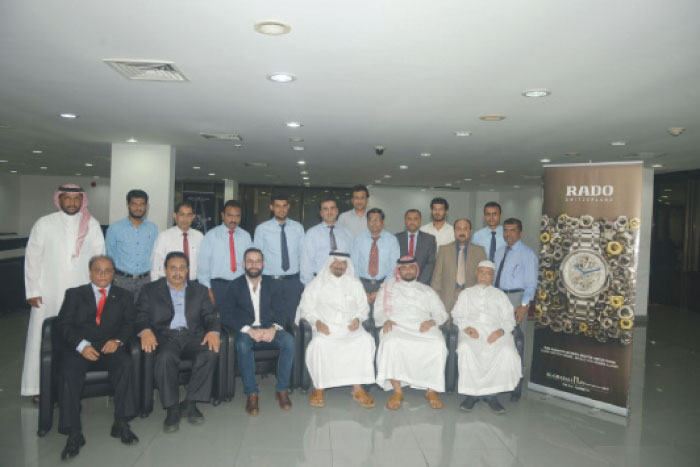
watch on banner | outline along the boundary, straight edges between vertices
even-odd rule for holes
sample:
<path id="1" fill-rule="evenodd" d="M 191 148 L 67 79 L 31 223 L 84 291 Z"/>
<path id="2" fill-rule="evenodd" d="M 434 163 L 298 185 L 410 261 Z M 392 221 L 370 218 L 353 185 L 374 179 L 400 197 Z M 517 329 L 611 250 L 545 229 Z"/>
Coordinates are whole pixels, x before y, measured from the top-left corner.
<path id="1" fill-rule="evenodd" d="M 579 334 L 605 342 L 611 339 L 619 339 L 623 345 L 631 344 L 634 319 L 638 233 L 640 225 L 640 219 L 621 216 L 614 220 L 596 219 L 589 215 L 574 218 L 563 214 L 555 218 L 543 215 L 541 219 L 541 243 L 538 288 L 536 296 L 536 316 L 539 327 L 548 327 L 555 332 Z"/>

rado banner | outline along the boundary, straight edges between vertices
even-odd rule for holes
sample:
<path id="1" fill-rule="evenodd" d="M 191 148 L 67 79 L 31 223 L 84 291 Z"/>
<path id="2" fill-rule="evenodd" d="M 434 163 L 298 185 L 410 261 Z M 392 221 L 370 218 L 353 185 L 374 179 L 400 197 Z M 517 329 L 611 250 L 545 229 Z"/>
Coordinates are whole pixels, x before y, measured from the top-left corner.
<path id="1" fill-rule="evenodd" d="M 636 274 L 641 210 L 643 165 L 637 162 L 625 163 L 556 165 L 545 166 L 543 212 L 541 220 L 541 247 L 539 255 L 539 282 L 536 297 L 536 326 L 534 338 L 530 388 L 626 416 L 632 352 L 632 329 L 634 325 Z"/>

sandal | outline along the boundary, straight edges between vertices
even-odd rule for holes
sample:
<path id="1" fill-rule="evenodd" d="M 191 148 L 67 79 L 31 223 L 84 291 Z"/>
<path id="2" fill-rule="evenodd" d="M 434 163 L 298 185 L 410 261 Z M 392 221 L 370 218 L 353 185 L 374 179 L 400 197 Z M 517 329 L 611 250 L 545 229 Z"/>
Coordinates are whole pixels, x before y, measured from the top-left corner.
<path id="1" fill-rule="evenodd" d="M 394 392 L 387 402 L 386 407 L 391 410 L 398 410 L 401 406 L 403 401 L 403 397 L 402 393 L 398 393 Z"/>
<path id="2" fill-rule="evenodd" d="M 314 389 L 310 396 L 310 405 L 313 407 L 322 408 L 325 406 L 324 395 L 324 391 L 321 389 Z"/>
<path id="3" fill-rule="evenodd" d="M 442 408 L 444 404 L 443 403 L 435 391 L 431 390 L 430 390 L 425 393 L 425 398 L 429 403 L 430 407 L 433 409 L 440 409 Z"/>
<path id="4" fill-rule="evenodd" d="M 354 401 L 358 402 L 363 408 L 371 408 L 375 407 L 375 402 L 372 397 L 367 394 L 363 388 L 358 391 L 352 393 L 352 397 Z"/>

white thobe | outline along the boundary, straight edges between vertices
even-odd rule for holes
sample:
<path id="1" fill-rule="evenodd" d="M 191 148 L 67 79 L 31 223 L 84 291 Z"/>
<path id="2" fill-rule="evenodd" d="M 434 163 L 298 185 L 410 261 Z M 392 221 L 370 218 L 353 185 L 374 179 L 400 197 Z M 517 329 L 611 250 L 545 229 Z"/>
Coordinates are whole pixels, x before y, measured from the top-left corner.
<path id="1" fill-rule="evenodd" d="M 417 389 L 430 389 L 444 393 L 445 385 L 445 365 L 448 352 L 444 338 L 439 326 L 445 322 L 448 317 L 443 304 L 438 295 L 429 287 L 414 280 L 410 282 L 402 281 L 394 282 L 391 291 L 392 311 L 386 312 L 384 308 L 384 298 L 386 283 L 379 289 L 374 305 L 374 317 L 377 326 L 382 326 L 388 319 L 395 323 L 390 332 L 385 333 L 380 329 L 380 342 L 377 355 L 377 384 L 385 390 L 391 389 L 391 380 L 400 381 L 402 386 L 410 386 Z M 436 324 L 423 334 L 419 330 L 422 322 L 434 319 Z"/>
<path id="2" fill-rule="evenodd" d="M 182 252 L 184 248 L 183 238 L 183 233 L 177 225 L 160 233 L 157 238 L 154 245 L 151 257 L 151 270 L 150 274 L 152 282 L 165 276 L 164 262 L 166 257 L 169 252 L 174 251 Z M 188 236 L 189 278 L 194 281 L 197 276 L 197 268 L 200 246 L 204 235 L 196 229 L 190 228 L 187 232 Z"/>
<path id="3" fill-rule="evenodd" d="M 427 233 L 432 234 L 436 239 L 436 244 L 437 248 L 455 241 L 454 230 L 453 226 L 446 222 L 443 225 L 439 230 L 435 228 L 433 222 L 431 222 L 422 226 L 421 226 L 420 230 Z"/>
<path id="4" fill-rule="evenodd" d="M 368 318 L 369 307 L 362 283 L 357 278 L 346 276 L 323 281 L 312 281 L 306 288 L 302 296 L 299 308 L 300 316 L 311 323 L 313 337 L 306 350 L 305 355 L 306 364 L 315 388 L 320 389 L 357 384 L 371 384 L 375 381 L 374 366 L 375 342 L 371 335 L 367 333 L 361 324 L 354 332 L 347 328 L 355 318 L 361 322 Z M 318 332 L 316 326 L 317 319 L 328 326 L 330 335 Z"/>
<path id="5" fill-rule="evenodd" d="M 516 324 L 512 306 L 506 294 L 494 287 L 477 285 L 461 291 L 451 314 L 459 330 L 458 346 L 457 350 L 459 375 L 458 382 L 458 393 L 473 396 L 488 395 L 514 390 L 521 377 L 521 362 L 511 334 Z M 487 341 L 489 335 L 500 328 L 505 334 L 490 345 Z M 464 330 L 469 326 L 477 330 L 479 337 L 475 339 L 468 336 Z"/>
<path id="6" fill-rule="evenodd" d="M 35 223 L 31 231 L 25 251 L 25 282 L 26 298 L 42 297 L 42 303 L 39 308 L 32 308 L 27 335 L 21 386 L 21 395 L 26 396 L 38 395 L 40 388 L 39 380 L 41 332 L 44 319 L 58 315 L 67 288 L 77 287 L 89 282 L 88 262 L 91 257 L 105 252 L 104 238 L 98 221 L 94 217 L 90 219 L 88 232 L 77 257 L 71 257 L 75 251 L 79 225 L 80 214 L 70 216 L 60 211 L 42 217 Z"/>

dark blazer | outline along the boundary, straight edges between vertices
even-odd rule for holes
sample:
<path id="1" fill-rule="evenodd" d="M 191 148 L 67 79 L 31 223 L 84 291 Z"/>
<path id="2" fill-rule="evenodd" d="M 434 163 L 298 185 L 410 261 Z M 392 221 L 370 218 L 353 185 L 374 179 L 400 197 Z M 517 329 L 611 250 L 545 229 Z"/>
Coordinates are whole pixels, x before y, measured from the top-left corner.
<path id="1" fill-rule="evenodd" d="M 418 281 L 426 285 L 430 285 L 432 275 L 435 264 L 437 248 L 435 237 L 431 234 L 418 230 L 416 239 L 417 243 L 415 252 L 415 257 L 419 266 L 419 274 Z M 409 247 L 409 239 L 406 230 L 396 234 L 400 247 L 400 257 L 408 255 Z"/>
<path id="2" fill-rule="evenodd" d="M 431 286 L 440 297 L 444 304 L 447 312 L 451 313 L 453 307 L 457 300 L 460 290 L 456 290 L 457 264 L 458 260 L 457 253 L 457 245 L 455 241 L 441 246 L 438 251 L 435 270 L 431 282 Z M 465 284 L 464 288 L 468 288 L 476 284 L 476 270 L 479 262 L 487 259 L 485 249 L 481 246 L 468 242 L 465 267 L 466 271 Z"/>
<path id="3" fill-rule="evenodd" d="M 109 339 L 117 339 L 125 343 L 134 335 L 134 326 L 135 312 L 132 293 L 112 284 L 108 293 L 102 313 L 100 326 L 96 324 L 97 308 L 97 301 L 91 283 L 82 286 L 67 289 L 63 303 L 59 312 L 55 328 L 62 343 L 69 349 L 75 349 L 82 340 L 89 341 L 98 352 Z"/>
<path id="4" fill-rule="evenodd" d="M 221 321 L 224 326 L 237 332 L 244 326 L 251 326 L 255 320 L 254 309 L 246 277 L 242 274 L 230 284 L 224 305 L 220 306 Z M 283 326 L 287 324 L 280 302 L 280 296 L 274 280 L 263 275 L 260 284 L 260 326 L 267 329 L 274 324 Z"/>
<path id="5" fill-rule="evenodd" d="M 150 329 L 156 334 L 163 334 L 169 331 L 171 322 L 174 316 L 174 309 L 166 277 L 144 285 L 140 290 L 136 304 L 136 332 L 138 333 L 145 329 Z M 210 299 L 207 288 L 195 281 L 188 281 L 185 296 L 185 314 L 188 330 L 195 334 L 204 334 L 210 331 L 220 331 L 220 323 Z"/>

